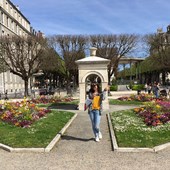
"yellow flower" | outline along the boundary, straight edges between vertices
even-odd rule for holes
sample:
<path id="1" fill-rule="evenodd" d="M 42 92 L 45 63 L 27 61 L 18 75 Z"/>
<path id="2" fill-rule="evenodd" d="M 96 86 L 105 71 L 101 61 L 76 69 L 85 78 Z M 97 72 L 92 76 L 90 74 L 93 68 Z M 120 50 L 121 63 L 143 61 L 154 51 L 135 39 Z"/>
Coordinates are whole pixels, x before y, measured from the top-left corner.
<path id="1" fill-rule="evenodd" d="M 135 113 L 136 112 L 139 112 L 139 108 L 134 108 Z"/>
<path id="2" fill-rule="evenodd" d="M 142 111 L 145 109 L 142 107 L 141 110 Z"/>
<path id="3" fill-rule="evenodd" d="M 3 114 L 1 117 L 1 119 L 4 119 L 5 115 Z"/>
<path id="4" fill-rule="evenodd" d="M 20 125 L 18 121 L 16 124 L 15 122 L 15 126 L 19 126 Z"/>
<path id="5" fill-rule="evenodd" d="M 157 108 L 159 108 L 157 109 L 161 108 L 161 106 L 157 104 L 156 107 Z"/>

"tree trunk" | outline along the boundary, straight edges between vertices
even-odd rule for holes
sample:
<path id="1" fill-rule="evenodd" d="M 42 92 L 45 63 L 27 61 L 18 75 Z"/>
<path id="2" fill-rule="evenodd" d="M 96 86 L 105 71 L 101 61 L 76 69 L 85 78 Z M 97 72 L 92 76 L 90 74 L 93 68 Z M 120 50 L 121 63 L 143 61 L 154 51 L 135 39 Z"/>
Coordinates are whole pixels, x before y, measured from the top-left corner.
<path id="1" fill-rule="evenodd" d="M 69 78 L 68 77 L 66 86 L 67 94 L 68 96 L 72 96 L 72 88 L 71 90 L 72 86 L 71 88 L 71 82 Z"/>
<path id="2" fill-rule="evenodd" d="M 28 79 L 27 77 L 24 81 L 25 88 L 24 95 L 26 98 L 28 95 Z"/>
<path id="3" fill-rule="evenodd" d="M 163 71 L 162 74 L 162 84 L 165 85 L 166 75 L 165 71 Z"/>

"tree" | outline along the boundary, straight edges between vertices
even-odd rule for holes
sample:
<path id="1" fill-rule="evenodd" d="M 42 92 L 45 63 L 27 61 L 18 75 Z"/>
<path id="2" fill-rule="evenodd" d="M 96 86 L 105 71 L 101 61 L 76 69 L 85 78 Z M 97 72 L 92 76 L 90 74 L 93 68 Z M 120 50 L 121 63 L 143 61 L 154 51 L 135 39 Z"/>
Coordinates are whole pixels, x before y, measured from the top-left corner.
<path id="1" fill-rule="evenodd" d="M 22 78 L 24 80 L 25 90 L 25 96 L 28 96 L 28 82 L 29 78 L 33 76 L 33 74 L 39 70 L 40 65 L 41 61 L 40 58 L 44 51 L 46 42 L 44 41 L 46 40 L 41 37 L 29 36 L 25 37 L 11 36 L 4 36 L 0 38 L 0 48 L 1 52 L 0 53 L 1 57 L 5 63 L 8 67 L 11 73 L 15 74 Z"/>
<path id="2" fill-rule="evenodd" d="M 169 69 L 170 61 L 170 43 L 169 39 L 170 35 L 166 33 L 161 33 L 157 34 L 153 34 L 147 35 L 145 37 L 145 41 L 148 47 L 148 49 L 150 53 L 149 60 L 153 67 L 150 67 L 150 71 L 152 71 L 162 73 L 163 85 L 165 82 L 165 77 L 166 73 L 170 72 L 170 67 Z M 151 66 L 150 64 L 149 66 Z"/>
<path id="3" fill-rule="evenodd" d="M 48 47 L 50 48 L 47 47 L 43 54 L 41 56 L 41 60 L 40 69 L 41 69 L 48 72 L 49 71 L 56 71 L 58 68 L 60 57 L 56 51 L 52 48 Z"/>
<path id="4" fill-rule="evenodd" d="M 159 67 L 165 69 L 169 69 L 170 61 L 170 45 L 168 41 L 167 42 L 167 37 L 163 34 L 153 34 L 148 36 L 147 35 L 147 40 L 149 41 L 147 41 L 150 51 L 150 56 L 153 57 L 156 62 L 159 63 Z"/>
<path id="5" fill-rule="evenodd" d="M 136 46 L 137 41 L 138 37 L 137 35 L 122 34 L 118 35 L 111 34 L 109 35 L 91 35 L 90 38 L 91 46 L 93 46 L 97 48 L 97 56 L 105 58 L 110 59 L 111 62 L 110 63 L 108 66 L 108 76 L 109 82 L 111 77 L 114 74 L 115 77 L 117 77 L 117 73 L 118 67 L 119 62 L 122 57 L 130 53 Z"/>
<path id="6" fill-rule="evenodd" d="M 9 70 L 7 66 L 3 60 L 4 59 L 0 58 L 0 73 L 4 72 L 8 70 Z"/>
<path id="7" fill-rule="evenodd" d="M 55 87 L 57 83 L 57 79 L 58 77 L 61 73 L 61 69 L 60 64 L 61 66 L 61 60 L 59 55 L 58 54 L 53 48 L 49 47 L 44 51 L 44 52 L 41 58 L 41 61 L 40 70 L 43 70 L 44 76 L 43 74 L 44 79 L 48 79 L 49 80 L 48 85 L 51 87 L 49 88 Z"/>
<path id="8" fill-rule="evenodd" d="M 57 51 L 61 58 L 60 62 L 60 66 L 65 78 L 66 82 L 66 84 L 67 92 L 70 93 L 70 82 L 73 81 L 73 80 L 73 75 L 75 80 L 74 81 L 77 80 L 78 74 L 78 68 L 75 62 L 77 60 L 85 57 L 85 53 L 86 45 L 88 40 L 86 36 L 78 35 L 54 35 L 54 36 L 48 38 L 49 45 Z"/>

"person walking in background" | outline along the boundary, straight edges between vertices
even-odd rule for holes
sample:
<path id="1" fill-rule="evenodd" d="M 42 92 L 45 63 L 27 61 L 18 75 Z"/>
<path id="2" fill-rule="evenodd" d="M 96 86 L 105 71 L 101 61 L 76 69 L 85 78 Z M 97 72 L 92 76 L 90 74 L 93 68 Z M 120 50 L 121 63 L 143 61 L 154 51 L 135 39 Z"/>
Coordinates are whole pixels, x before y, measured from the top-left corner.
<path id="1" fill-rule="evenodd" d="M 155 82 L 154 81 L 153 88 L 153 93 L 157 99 L 159 96 L 159 84 Z"/>
<path id="2" fill-rule="evenodd" d="M 3 99 L 8 100 L 8 91 L 6 89 L 5 94 L 5 98 Z"/>
<path id="3" fill-rule="evenodd" d="M 102 140 L 102 134 L 100 130 L 101 110 L 102 112 L 102 100 L 104 100 L 106 95 L 107 90 L 108 92 L 109 87 L 106 87 L 102 93 L 98 84 L 92 84 L 90 89 L 89 92 L 88 96 L 88 100 L 91 100 L 91 102 L 88 107 L 88 113 L 90 117 L 91 122 L 93 131 L 95 137 L 95 141 L 98 142 L 99 142 L 101 138 Z"/>
<path id="4" fill-rule="evenodd" d="M 169 99 L 169 87 L 167 87 L 166 90 L 167 99 Z"/>
<path id="5" fill-rule="evenodd" d="M 144 86 L 145 93 L 147 93 L 148 86 L 146 82 Z"/>

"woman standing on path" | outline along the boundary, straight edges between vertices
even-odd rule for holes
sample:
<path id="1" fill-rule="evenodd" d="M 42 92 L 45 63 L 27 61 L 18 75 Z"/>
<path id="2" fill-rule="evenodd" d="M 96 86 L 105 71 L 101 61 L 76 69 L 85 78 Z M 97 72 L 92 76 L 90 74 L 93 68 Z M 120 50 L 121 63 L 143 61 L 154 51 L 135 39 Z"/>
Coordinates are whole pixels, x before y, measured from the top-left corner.
<path id="1" fill-rule="evenodd" d="M 93 132 L 95 136 L 95 141 L 98 142 L 99 142 L 101 138 L 102 140 L 102 135 L 100 131 L 100 124 L 101 116 L 102 104 L 102 100 L 104 100 L 106 95 L 106 91 L 108 91 L 109 87 L 105 88 L 103 92 L 101 94 L 100 88 L 98 84 L 92 84 L 91 87 L 90 91 L 89 89 L 88 99 L 91 99 L 92 102 L 91 103 L 89 106 L 88 112 L 91 120 Z"/>

